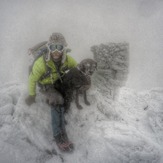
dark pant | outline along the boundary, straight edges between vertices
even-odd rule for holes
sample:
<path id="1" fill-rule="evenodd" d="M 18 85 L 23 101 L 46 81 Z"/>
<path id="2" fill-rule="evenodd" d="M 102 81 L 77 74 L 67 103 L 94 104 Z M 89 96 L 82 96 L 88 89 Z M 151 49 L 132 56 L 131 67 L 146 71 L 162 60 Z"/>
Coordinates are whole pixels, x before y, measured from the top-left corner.
<path id="1" fill-rule="evenodd" d="M 56 136 L 62 132 L 65 131 L 65 126 L 64 111 L 64 107 L 61 105 L 54 105 L 56 106 L 51 106 L 51 114 L 52 122 L 53 136 Z"/>

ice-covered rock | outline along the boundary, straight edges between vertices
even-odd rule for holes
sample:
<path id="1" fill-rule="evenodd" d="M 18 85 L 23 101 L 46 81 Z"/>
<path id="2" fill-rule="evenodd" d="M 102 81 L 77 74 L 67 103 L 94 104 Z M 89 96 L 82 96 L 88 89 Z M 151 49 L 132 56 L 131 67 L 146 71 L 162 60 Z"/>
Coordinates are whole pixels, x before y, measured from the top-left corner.
<path id="1" fill-rule="evenodd" d="M 125 42 L 121 43 L 111 43 L 96 45 L 91 47 L 91 51 L 93 52 L 94 58 L 97 62 L 98 64 L 98 68 L 94 78 L 94 84 L 105 94 L 107 94 L 114 99 L 120 87 L 124 86 L 127 78 L 128 73 L 129 61 L 129 44 Z"/>

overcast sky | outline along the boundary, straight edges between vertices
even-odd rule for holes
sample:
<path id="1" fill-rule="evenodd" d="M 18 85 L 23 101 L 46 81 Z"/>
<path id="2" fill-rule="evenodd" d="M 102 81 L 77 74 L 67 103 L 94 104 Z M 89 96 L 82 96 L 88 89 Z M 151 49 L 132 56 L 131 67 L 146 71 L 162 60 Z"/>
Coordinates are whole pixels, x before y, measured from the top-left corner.
<path id="1" fill-rule="evenodd" d="M 135 89 L 140 90 L 149 89 L 155 87 L 163 87 L 163 36 L 163 1 L 159 0 L 66 0 L 4 0 L 0 0 L 0 20 L 1 24 L 0 29 L 0 83 L 16 81 L 25 82 L 27 81 L 28 71 L 28 60 L 27 49 L 41 41 L 48 40 L 49 36 L 54 32 L 61 32 L 65 37 L 72 51 L 71 55 L 78 61 L 88 57 L 94 57 L 89 48 L 93 45 L 98 45 L 102 43 L 113 42 L 118 42 L 125 41 L 130 43 L 130 72 L 126 86 Z"/>

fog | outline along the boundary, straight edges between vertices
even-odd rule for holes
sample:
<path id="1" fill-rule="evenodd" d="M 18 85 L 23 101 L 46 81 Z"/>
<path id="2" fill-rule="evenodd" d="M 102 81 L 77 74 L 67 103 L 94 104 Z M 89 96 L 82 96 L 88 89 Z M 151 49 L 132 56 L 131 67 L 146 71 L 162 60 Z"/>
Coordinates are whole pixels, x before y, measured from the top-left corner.
<path id="1" fill-rule="evenodd" d="M 72 50 L 71 55 L 78 61 L 88 57 L 94 58 L 90 49 L 91 46 L 109 42 L 120 42 L 125 41 L 130 44 L 130 62 L 128 79 L 126 85 L 128 87 L 135 89 L 139 91 L 149 89 L 156 87 L 163 87 L 163 66 L 162 62 L 163 58 L 163 31 L 163 1 L 159 0 L 102 0 L 53 0 L 26 0 L 0 0 L 0 20 L 1 24 L 0 29 L 0 84 L 16 81 L 23 82 L 27 82 L 28 74 L 28 56 L 27 52 L 29 48 L 42 41 L 48 40 L 49 36 L 54 32 L 61 32 L 65 37 L 68 43 L 68 45 Z"/>

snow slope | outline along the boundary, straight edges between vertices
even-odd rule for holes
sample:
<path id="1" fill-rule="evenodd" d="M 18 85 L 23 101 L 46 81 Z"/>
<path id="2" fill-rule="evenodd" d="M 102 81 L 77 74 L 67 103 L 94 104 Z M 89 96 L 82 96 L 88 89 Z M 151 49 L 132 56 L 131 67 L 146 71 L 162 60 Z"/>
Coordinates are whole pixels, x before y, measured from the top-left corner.
<path id="1" fill-rule="evenodd" d="M 85 106 L 83 102 L 80 103 L 84 106 L 84 110 L 77 110 L 73 102 L 70 112 L 65 116 L 68 123 L 66 127 L 69 136 L 75 145 L 75 151 L 72 153 L 61 153 L 56 146 L 52 139 L 52 134 L 50 120 L 50 108 L 45 104 L 43 96 L 39 94 L 37 98 L 37 102 L 30 107 L 25 104 L 24 99 L 27 94 L 26 86 L 21 83 L 9 83 L 0 87 L 0 162 L 7 163 L 53 163 L 51 162 L 60 163 L 64 162 L 68 163 L 120 163 L 125 162 L 136 163 L 140 162 L 145 163 L 161 163 L 163 160 L 163 137 L 162 139 L 163 131 L 163 89 L 159 88 L 144 92 L 137 93 L 130 89 L 126 88 L 122 88 L 116 101 L 111 101 L 108 97 L 104 97 L 94 86 L 90 91 L 88 97 L 92 105 L 90 106 Z"/>

